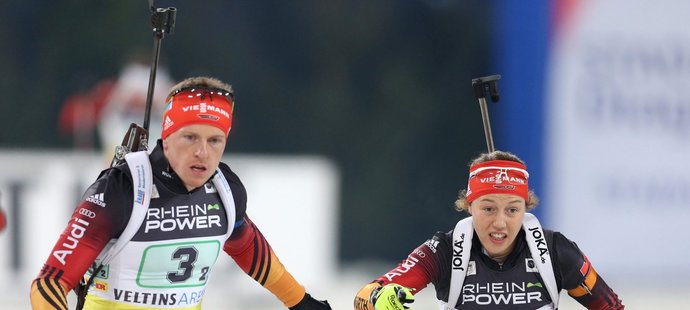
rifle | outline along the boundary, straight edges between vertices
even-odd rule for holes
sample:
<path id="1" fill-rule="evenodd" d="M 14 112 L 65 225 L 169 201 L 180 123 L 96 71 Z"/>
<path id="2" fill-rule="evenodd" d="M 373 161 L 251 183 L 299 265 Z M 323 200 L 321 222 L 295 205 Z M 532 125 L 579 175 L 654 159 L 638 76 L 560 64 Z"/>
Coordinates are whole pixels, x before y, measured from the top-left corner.
<path id="1" fill-rule="evenodd" d="M 497 82 L 501 77 L 499 74 L 472 79 L 472 84 L 475 96 L 479 101 L 485 136 L 488 152 L 490 153 L 494 151 L 494 145 L 489 117 L 487 102 L 485 98 L 488 92 L 492 102 L 498 102 L 499 98 Z"/>
<path id="2" fill-rule="evenodd" d="M 156 8 L 154 4 L 154 0 L 149 0 L 149 4 L 151 12 L 151 22 L 153 27 L 154 41 L 154 46 L 153 59 L 150 74 L 147 94 L 143 127 L 135 123 L 131 123 L 129 128 L 123 139 L 121 145 L 116 146 L 114 155 L 110 166 L 114 167 L 124 163 L 124 157 L 127 153 L 139 151 L 148 150 L 149 127 L 156 74 L 160 55 L 160 51 L 162 40 L 166 34 L 172 34 L 174 30 L 175 21 L 177 9 L 175 7 L 161 8 Z"/>
<path id="3" fill-rule="evenodd" d="M 143 127 L 135 123 L 131 123 L 129 128 L 123 139 L 122 144 L 115 147 L 115 153 L 111 162 L 110 167 L 118 166 L 124 163 L 125 159 L 125 155 L 131 152 L 144 151 L 148 150 L 149 127 L 156 74 L 160 55 L 160 51 L 162 40 L 166 34 L 172 34 L 174 30 L 175 21 L 177 9 L 175 7 L 161 8 L 156 8 L 154 4 L 154 0 L 149 0 L 149 5 L 151 13 L 151 22 L 153 27 L 154 41 L 154 46 L 153 59 L 149 79 L 147 94 Z M 83 309 L 88 291 L 95 278 L 104 266 L 102 263 L 93 262 L 89 269 L 92 270 L 91 275 L 87 281 L 81 280 L 79 284 L 74 289 L 77 296 L 77 310 Z"/>

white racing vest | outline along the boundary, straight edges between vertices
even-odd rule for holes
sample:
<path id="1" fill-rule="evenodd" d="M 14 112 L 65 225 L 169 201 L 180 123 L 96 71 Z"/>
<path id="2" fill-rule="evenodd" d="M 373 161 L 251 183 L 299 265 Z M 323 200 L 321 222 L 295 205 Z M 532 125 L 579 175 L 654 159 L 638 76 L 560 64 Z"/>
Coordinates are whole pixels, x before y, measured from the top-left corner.
<path id="1" fill-rule="evenodd" d="M 461 261 L 452 260 L 450 284 L 448 299 L 447 303 L 441 300 L 438 300 L 440 310 L 454 310 L 461 293 L 469 263 L 474 230 L 471 216 L 457 222 L 453 232 L 453 246 L 457 245 L 461 250 L 458 256 L 454 255 Z M 537 237 L 545 239 L 543 230 L 537 218 L 532 213 L 525 213 L 523 220 L 523 228 L 531 255 L 551 297 L 552 303 L 537 310 L 558 309 L 559 295 L 550 256 L 550 250 L 546 247 L 538 247 L 538 242 Z"/>
<path id="2" fill-rule="evenodd" d="M 153 176 L 148 154 L 144 151 L 126 154 L 125 158 L 127 162 L 132 176 L 133 194 L 133 209 L 127 225 L 118 239 L 111 240 L 96 260 L 105 266 L 94 279 L 94 284 L 90 287 L 84 310 L 107 309 L 200 309 L 201 303 L 211 270 L 226 241 L 233 232 L 236 215 L 235 205 L 230 187 L 219 167 L 212 181 L 214 192 L 218 193 L 227 217 L 227 232 L 223 234 L 197 237 L 148 241 L 137 241 L 131 240 L 141 228 L 147 215 L 153 190 Z M 216 203 L 208 206 L 209 210 L 220 209 Z M 189 218 L 183 218 L 184 224 L 189 225 Z M 205 211 L 196 211 L 190 209 L 188 213 Z M 214 216 L 216 224 L 218 214 Z M 206 222 L 201 222 L 205 225 L 210 225 Z M 212 222 L 209 218 L 204 221 Z"/>

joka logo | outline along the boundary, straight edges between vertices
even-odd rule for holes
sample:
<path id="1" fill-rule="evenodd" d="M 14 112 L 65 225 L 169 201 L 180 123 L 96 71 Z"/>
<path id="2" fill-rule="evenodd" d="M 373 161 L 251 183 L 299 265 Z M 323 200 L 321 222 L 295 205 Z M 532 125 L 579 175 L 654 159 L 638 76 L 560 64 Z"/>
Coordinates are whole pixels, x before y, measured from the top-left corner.
<path id="1" fill-rule="evenodd" d="M 92 195 L 85 199 L 87 201 L 102 207 L 106 207 L 106 203 L 104 201 L 104 194 L 102 193 L 98 193 L 100 194 L 96 194 Z"/>
<path id="2" fill-rule="evenodd" d="M 535 242 L 536 247 L 539 251 L 540 258 L 542 263 L 542 264 L 547 262 L 546 261 L 545 255 L 549 255 L 548 248 L 545 241 L 544 237 L 539 227 L 531 227 L 533 228 L 528 228 L 528 231 L 530 231 L 534 239 L 534 244 Z"/>
<path id="3" fill-rule="evenodd" d="M 535 283 L 528 282 L 526 286 L 528 288 L 533 287 L 537 287 L 541 288 L 543 287 L 542 283 L 539 282 Z"/>
<path id="4" fill-rule="evenodd" d="M 461 233 L 459 240 L 454 240 L 453 242 L 452 265 L 452 269 L 454 270 L 459 269 L 457 270 L 465 271 L 465 269 L 462 265 L 462 257 L 464 249 L 464 245 L 463 245 L 465 238 L 465 233 Z"/>
<path id="5" fill-rule="evenodd" d="M 207 210 L 214 210 L 212 209 L 220 210 L 219 204 L 208 204 L 207 206 Z"/>

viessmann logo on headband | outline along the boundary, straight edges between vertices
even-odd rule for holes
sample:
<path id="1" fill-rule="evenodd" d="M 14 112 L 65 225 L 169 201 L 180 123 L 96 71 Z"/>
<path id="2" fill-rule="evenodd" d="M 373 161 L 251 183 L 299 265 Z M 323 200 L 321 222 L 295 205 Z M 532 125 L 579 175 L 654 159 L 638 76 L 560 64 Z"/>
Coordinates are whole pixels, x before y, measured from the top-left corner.
<path id="1" fill-rule="evenodd" d="M 473 172 L 479 178 L 479 182 L 483 183 L 502 184 L 505 182 L 509 184 L 527 184 L 527 180 L 523 177 L 512 175 L 514 176 L 509 175 L 508 170 L 514 170 L 521 173 L 526 174 L 527 172 L 521 169 L 510 168 L 496 167 L 484 167 L 477 170 Z M 479 176 L 482 171 L 487 171 L 484 176 Z M 502 185 L 505 186 L 513 186 L 511 185 Z"/>
<path id="2" fill-rule="evenodd" d="M 493 193 L 506 193 L 520 196 L 527 200 L 528 196 L 528 181 L 529 175 L 525 168 L 525 166 L 518 162 L 502 160 L 489 161 L 471 166 L 467 192 L 467 199 L 469 203 L 480 196 Z"/>
<path id="3" fill-rule="evenodd" d="M 213 112 L 217 113 L 227 118 L 230 118 L 230 113 L 229 113 L 224 109 L 220 107 L 204 102 L 203 102 L 199 104 L 186 106 L 182 107 L 183 112 L 197 111 L 200 113 L 204 113 Z M 210 115 L 208 114 L 197 114 L 200 115 Z M 219 119 L 216 115 L 216 120 Z"/>
<path id="4" fill-rule="evenodd" d="M 232 125 L 232 116 L 233 102 L 230 97 L 223 95 L 214 95 L 210 92 L 205 90 L 190 90 L 178 93 L 171 97 L 165 109 L 162 137 L 164 139 L 173 132 L 184 126 L 195 124 L 201 124 L 210 125 L 219 128 L 225 133 L 226 137 Z"/>

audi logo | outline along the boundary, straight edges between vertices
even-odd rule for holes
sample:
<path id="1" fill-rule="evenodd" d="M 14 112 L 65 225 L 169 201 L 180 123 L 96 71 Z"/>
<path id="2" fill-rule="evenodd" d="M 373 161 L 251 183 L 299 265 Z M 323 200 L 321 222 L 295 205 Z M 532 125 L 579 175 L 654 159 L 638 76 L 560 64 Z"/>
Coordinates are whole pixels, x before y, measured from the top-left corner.
<path id="1" fill-rule="evenodd" d="M 80 214 L 93 219 L 96 215 L 95 212 L 92 211 L 84 208 L 80 208 L 79 210 L 79 214 Z"/>

